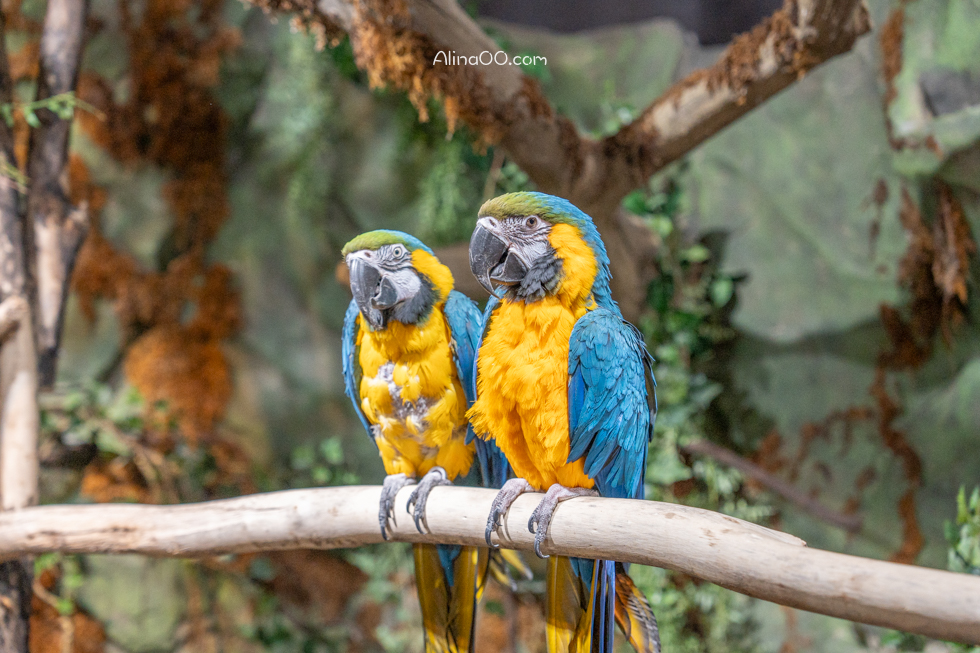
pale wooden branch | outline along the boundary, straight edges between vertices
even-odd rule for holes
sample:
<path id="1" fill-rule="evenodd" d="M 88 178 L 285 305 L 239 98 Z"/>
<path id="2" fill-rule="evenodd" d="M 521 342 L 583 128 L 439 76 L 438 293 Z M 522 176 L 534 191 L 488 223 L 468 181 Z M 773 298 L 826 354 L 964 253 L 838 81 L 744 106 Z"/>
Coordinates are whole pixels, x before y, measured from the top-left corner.
<path id="1" fill-rule="evenodd" d="M 8 337 L 0 343 L 0 509 L 7 510 L 23 508 L 36 502 L 38 465 L 37 442 L 39 422 L 37 399 L 37 370 L 29 304 L 23 297 L 14 296 L 6 298 L 0 306 L 0 315 L 4 312 L 16 317 L 16 323 Z"/>
<path id="2" fill-rule="evenodd" d="M 711 68 L 696 71 L 674 85 L 648 107 L 635 121 L 607 140 L 607 148 L 621 153 L 610 170 L 614 181 L 627 175 L 627 181 L 619 183 L 627 192 L 642 183 L 652 174 L 683 155 L 766 100 L 804 76 L 806 72 L 830 59 L 851 49 L 857 39 L 871 29 L 868 10 L 864 0 L 785 0 L 783 7 L 750 32 L 737 36 Z"/>
<path id="3" fill-rule="evenodd" d="M 844 514 L 833 510 L 787 481 L 773 474 L 730 450 L 705 440 L 696 440 L 682 447 L 681 450 L 687 453 L 706 455 L 725 465 L 733 467 L 800 508 L 821 520 L 851 533 L 860 533 L 864 520 L 859 514 Z"/>
<path id="4" fill-rule="evenodd" d="M 34 255 L 34 269 L 36 276 L 37 330 L 40 382 L 43 387 L 50 387 L 54 381 L 64 306 L 75 258 L 87 231 L 88 219 L 87 204 L 75 208 L 68 197 L 67 160 L 72 118 L 63 119 L 47 108 L 35 111 L 41 125 L 31 132 L 28 161 L 29 192 L 27 206 L 27 221 L 33 225 Z M 40 67 L 36 99 L 42 100 L 76 90 L 84 39 L 88 0 L 49 0 L 40 43 Z"/>
<path id="5" fill-rule="evenodd" d="M 755 597 L 801 609 L 950 640 L 980 644 L 980 577 L 873 560 L 808 548 L 798 538 L 714 512 L 666 503 L 583 497 L 560 504 L 543 548 L 548 553 L 592 558 L 600 557 L 673 569 Z M 0 555 L 10 556 L 55 551 L 79 553 L 136 553 L 167 556 L 196 557 L 238 552 L 302 548 L 340 548 L 382 542 L 376 517 L 381 488 L 361 486 L 266 493 L 213 502 L 168 506 L 120 504 L 43 506 L 0 515 Z M 405 508 L 411 488 L 406 488 L 396 497 L 394 539 L 398 541 L 481 545 L 494 490 L 455 487 L 434 489 L 427 505 L 428 534 L 418 534 Z M 505 517 L 500 544 L 530 552 L 534 539 L 525 526 L 541 495 L 522 495 Z"/>

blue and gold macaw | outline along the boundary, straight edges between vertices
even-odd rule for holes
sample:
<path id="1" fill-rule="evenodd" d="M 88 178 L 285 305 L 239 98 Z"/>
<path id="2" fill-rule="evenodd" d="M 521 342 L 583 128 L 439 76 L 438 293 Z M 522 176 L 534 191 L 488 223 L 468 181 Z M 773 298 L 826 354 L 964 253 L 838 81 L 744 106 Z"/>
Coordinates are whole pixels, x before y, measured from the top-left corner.
<path id="1" fill-rule="evenodd" d="M 609 257 L 591 218 L 566 200 L 541 193 L 523 192 L 502 195 L 485 203 L 469 246 L 472 271 L 492 296 L 486 308 L 484 330 L 477 354 L 477 398 L 468 413 L 477 436 L 493 439 L 507 457 L 516 477 L 508 481 L 494 501 L 486 532 L 488 545 L 501 517 L 520 493 L 533 490 L 547 492 L 528 522 L 538 556 L 556 506 L 561 500 L 586 495 L 642 499 L 648 446 L 656 412 L 652 360 L 637 329 L 625 321 L 610 292 Z M 624 565 L 612 561 L 551 557 L 548 564 L 547 631 L 549 652 L 611 651 L 614 619 L 638 651 L 660 651 L 656 621 L 645 598 L 628 576 Z"/>
<path id="2" fill-rule="evenodd" d="M 453 289 L 454 281 L 449 269 L 419 240 L 401 232 L 382 230 L 366 233 L 347 243 L 342 252 L 348 265 L 353 298 L 346 315 L 343 336 L 343 367 L 346 390 L 363 425 L 377 445 L 386 471 L 378 519 L 385 540 L 397 490 L 421 478 L 408 503 L 419 532 L 423 530 L 427 497 L 432 488 L 475 475 L 484 486 L 500 488 L 508 473 L 507 463 L 495 445 L 468 437 L 466 411 L 475 397 L 474 358 L 483 318 L 473 301 Z M 425 650 L 430 653 L 466 653 L 474 649 L 475 608 L 487 574 L 487 550 L 473 547 L 415 544 L 414 551 L 416 578 L 425 634 Z"/>

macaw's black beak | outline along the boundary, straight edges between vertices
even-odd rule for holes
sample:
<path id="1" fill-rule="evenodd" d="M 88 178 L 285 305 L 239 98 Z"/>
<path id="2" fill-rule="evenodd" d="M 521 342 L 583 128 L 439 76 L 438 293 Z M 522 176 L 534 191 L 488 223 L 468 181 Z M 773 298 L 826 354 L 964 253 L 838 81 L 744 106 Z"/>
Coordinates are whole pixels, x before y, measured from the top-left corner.
<path id="1" fill-rule="evenodd" d="M 511 249 L 506 240 L 496 233 L 496 221 L 486 217 L 480 219 L 471 238 L 469 253 L 471 270 L 483 287 L 492 295 L 498 296 L 494 289 L 498 286 L 511 286 L 521 282 L 527 273 L 527 267 Z"/>
<path id="2" fill-rule="evenodd" d="M 373 307 L 383 311 L 392 308 L 399 300 L 398 293 L 394 285 L 386 275 L 382 274 L 379 286 L 372 300 Z"/>
<path id="3" fill-rule="evenodd" d="M 369 262 L 356 255 L 351 255 L 347 262 L 349 268 L 350 286 L 355 301 L 361 313 L 374 330 L 384 329 L 388 320 L 387 310 L 397 301 L 397 294 L 393 286 L 384 273 Z"/>

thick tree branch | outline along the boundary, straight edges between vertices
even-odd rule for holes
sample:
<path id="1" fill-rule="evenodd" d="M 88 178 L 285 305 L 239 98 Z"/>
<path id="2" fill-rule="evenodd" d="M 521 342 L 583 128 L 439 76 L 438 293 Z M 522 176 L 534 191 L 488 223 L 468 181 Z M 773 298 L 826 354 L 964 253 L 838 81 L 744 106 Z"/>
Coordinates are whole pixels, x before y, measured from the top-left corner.
<path id="1" fill-rule="evenodd" d="M 48 388 L 54 381 L 64 306 L 75 258 L 85 235 L 88 219 L 86 206 L 73 207 L 68 197 L 67 163 L 71 118 L 63 119 L 47 108 L 35 112 L 41 124 L 31 134 L 28 162 L 29 193 L 27 207 L 27 220 L 33 227 L 36 282 L 37 332 L 41 385 Z M 40 70 L 37 88 L 37 100 L 43 100 L 76 90 L 84 38 L 84 29 L 88 6 L 88 0 L 49 0 L 40 45 Z"/>
<path id="2" fill-rule="evenodd" d="M 591 498 L 567 501 L 558 508 L 543 550 L 549 553 L 593 558 L 600 557 L 670 568 L 763 599 L 824 614 L 957 641 L 980 643 L 980 577 L 872 560 L 807 548 L 800 539 L 710 511 L 657 502 Z M 52 550 L 81 553 L 136 553 L 190 557 L 236 552 L 293 548 L 335 548 L 382 542 L 376 521 L 380 487 L 341 487 L 260 494 L 227 500 L 175 506 L 116 505 L 48 506 L 0 514 L 0 555 L 34 554 Z M 396 498 L 394 538 L 400 541 L 480 545 L 494 491 L 459 487 L 434 489 L 426 510 L 430 533 L 420 536 L 404 509 L 411 489 L 406 487 Z M 525 495 L 518 499 L 505 517 L 501 545 L 529 551 L 534 539 L 525 526 L 541 495 Z"/>
<path id="3" fill-rule="evenodd" d="M 683 452 L 708 456 L 727 466 L 733 467 L 808 513 L 827 523 L 852 533 L 860 532 L 864 519 L 858 514 L 844 514 L 831 509 L 793 485 L 730 450 L 705 440 L 696 440 L 680 448 Z"/>
<path id="4" fill-rule="evenodd" d="M 870 19 L 864 0 L 785 0 L 784 6 L 750 32 L 737 37 L 711 68 L 697 71 L 677 83 L 647 108 L 634 122 L 606 140 L 608 149 L 619 152 L 611 170 L 616 180 L 626 173 L 628 181 L 619 185 L 628 191 L 642 183 L 652 174 L 683 155 L 769 98 L 801 78 L 812 68 L 852 48 L 857 38 L 870 30 Z"/>

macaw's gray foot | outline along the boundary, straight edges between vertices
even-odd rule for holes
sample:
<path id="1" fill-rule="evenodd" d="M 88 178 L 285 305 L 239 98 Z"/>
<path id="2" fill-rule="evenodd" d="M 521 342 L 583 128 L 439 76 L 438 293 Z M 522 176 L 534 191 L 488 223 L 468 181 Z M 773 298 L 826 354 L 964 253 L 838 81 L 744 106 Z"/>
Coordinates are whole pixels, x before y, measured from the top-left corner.
<path id="1" fill-rule="evenodd" d="M 452 485 L 444 468 L 435 466 L 424 476 L 417 487 L 410 496 L 407 505 L 407 512 L 412 515 L 418 531 L 422 533 L 428 530 L 425 514 L 427 499 L 432 489 L 437 486 Z"/>
<path id="2" fill-rule="evenodd" d="M 492 542 L 492 534 L 502 525 L 500 520 L 520 494 L 534 491 L 533 487 L 523 478 L 514 478 L 506 481 L 493 501 L 486 528 L 485 537 L 488 546 L 497 550 L 500 547 Z"/>
<path id="3" fill-rule="evenodd" d="M 563 486 L 556 483 L 549 488 L 544 498 L 535 509 L 528 522 L 528 530 L 535 535 L 534 551 L 538 557 L 543 559 L 550 557 L 541 552 L 540 548 L 547 534 L 555 510 L 560 502 L 576 497 L 587 496 L 599 496 L 598 492 L 593 489 Z"/>
<path id="4" fill-rule="evenodd" d="M 405 486 L 414 483 L 415 479 L 403 473 L 398 474 L 389 475 L 384 479 L 380 502 L 379 516 L 379 520 L 382 536 L 387 542 L 388 538 L 389 518 L 394 524 L 394 504 L 397 493 Z"/>

